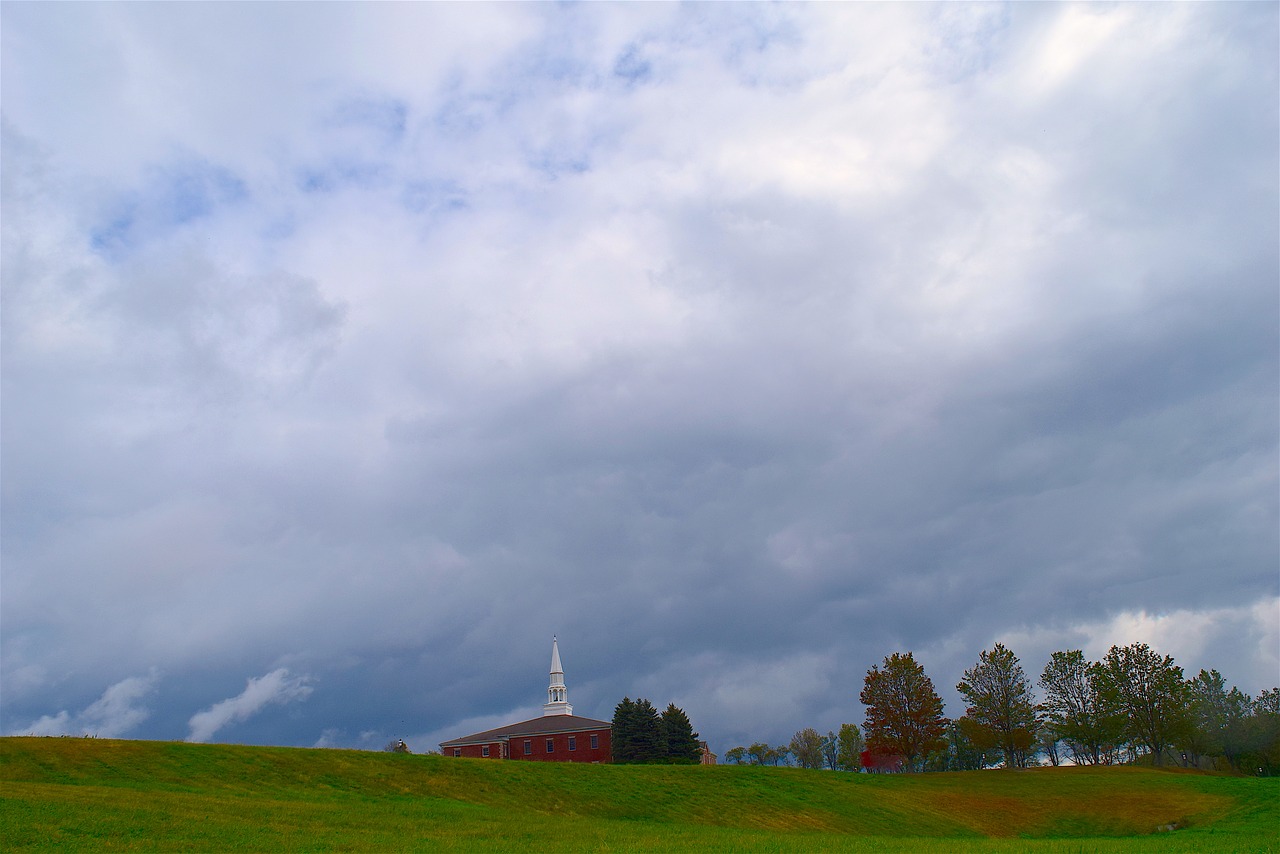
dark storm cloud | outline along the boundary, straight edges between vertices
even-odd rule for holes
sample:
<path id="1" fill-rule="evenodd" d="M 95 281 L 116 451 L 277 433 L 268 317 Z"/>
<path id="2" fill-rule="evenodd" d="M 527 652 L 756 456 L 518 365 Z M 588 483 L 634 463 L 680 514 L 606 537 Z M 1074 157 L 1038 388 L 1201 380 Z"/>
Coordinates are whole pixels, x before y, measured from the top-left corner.
<path id="1" fill-rule="evenodd" d="M 982 649 L 1004 638 L 1035 672 L 1051 650 L 1148 639 L 1192 669 L 1213 665 L 1252 692 L 1275 680 L 1277 621 L 1278 157 L 1273 7 L 391 7 L 321 7 L 4 9 L 3 730 L 97 729 L 119 735 L 380 748 L 394 734 L 425 750 L 436 739 L 538 713 L 552 633 L 558 633 L 576 712 L 606 719 L 623 694 L 682 704 L 714 748 L 862 719 L 856 696 L 865 669 L 893 650 L 915 649 L 944 694 Z M 133 121 L 102 124 L 100 146 L 84 146 L 69 117 L 124 109 Z M 207 48 L 216 32 L 243 34 L 236 63 Z M 97 21 L 123 36 L 78 53 Z M 281 25 L 309 38 L 275 45 Z M 66 63 L 64 88 L 43 70 Z"/>

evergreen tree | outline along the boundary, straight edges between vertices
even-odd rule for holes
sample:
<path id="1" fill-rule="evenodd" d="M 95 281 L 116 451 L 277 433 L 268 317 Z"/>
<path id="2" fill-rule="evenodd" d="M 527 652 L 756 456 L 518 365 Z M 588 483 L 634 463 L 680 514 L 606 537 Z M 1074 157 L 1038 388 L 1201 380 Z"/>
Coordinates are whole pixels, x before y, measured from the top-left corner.
<path id="1" fill-rule="evenodd" d="M 674 764 L 697 764 L 702 756 L 698 733 L 693 731 L 690 719 L 683 710 L 671 703 L 661 715 L 662 728 L 666 745 L 667 759 Z"/>
<path id="2" fill-rule="evenodd" d="M 629 697 L 626 697 L 616 706 L 612 722 L 611 738 L 612 752 L 612 762 L 619 764 L 624 764 L 635 761 L 636 751 L 636 705 Z"/>
<path id="3" fill-rule="evenodd" d="M 667 749 L 661 716 L 647 699 L 639 699 L 634 704 L 632 713 L 631 756 L 627 761 L 635 763 L 661 763 L 666 761 Z"/>

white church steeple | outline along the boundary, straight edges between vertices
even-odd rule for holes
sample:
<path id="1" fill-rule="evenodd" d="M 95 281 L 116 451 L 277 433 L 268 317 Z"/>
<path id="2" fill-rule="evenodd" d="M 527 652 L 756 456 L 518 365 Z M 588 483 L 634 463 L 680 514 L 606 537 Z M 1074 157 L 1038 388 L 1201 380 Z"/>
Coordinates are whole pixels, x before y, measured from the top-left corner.
<path id="1" fill-rule="evenodd" d="M 544 716 L 559 715 L 572 715 L 573 711 L 572 707 L 567 701 L 567 689 L 565 685 L 563 670 L 558 649 L 557 639 L 553 635 L 553 641 L 550 680 L 548 691 L 548 701 L 544 706 Z"/>

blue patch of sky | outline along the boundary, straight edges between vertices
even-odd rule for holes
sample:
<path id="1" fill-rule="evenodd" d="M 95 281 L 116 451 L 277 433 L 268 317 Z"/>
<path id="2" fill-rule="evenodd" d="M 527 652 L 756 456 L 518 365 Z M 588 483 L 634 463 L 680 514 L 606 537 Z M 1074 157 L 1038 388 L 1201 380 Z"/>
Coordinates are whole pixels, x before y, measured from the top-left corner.
<path id="1" fill-rule="evenodd" d="M 641 54 L 641 48 L 638 44 L 632 43 L 620 54 L 613 66 L 613 75 L 623 80 L 629 86 L 635 86 L 646 82 L 652 77 L 652 64 Z"/>
<path id="2" fill-rule="evenodd" d="M 446 136 L 455 138 L 470 135 L 478 132 L 505 108 L 501 99 L 492 95 L 457 92 L 446 99 L 433 117 L 432 121 L 434 128 Z M 508 97 L 507 103 L 514 101 L 514 97 Z"/>
<path id="3" fill-rule="evenodd" d="M 274 217 L 267 221 L 260 232 L 261 236 L 268 241 L 276 241 L 286 239 L 293 236 L 296 232 L 298 227 L 298 216 L 290 210 Z"/>
<path id="4" fill-rule="evenodd" d="M 591 159 L 585 151 L 560 151 L 545 149 L 527 156 L 526 163 L 545 177 L 554 180 L 564 176 L 583 174 L 591 170 Z"/>
<path id="5" fill-rule="evenodd" d="M 376 189 L 384 187 L 390 182 L 389 168 L 382 164 L 342 159 L 337 159 L 321 166 L 299 169 L 296 174 L 296 185 L 299 190 L 308 193 L 327 193 L 345 189 Z"/>
<path id="6" fill-rule="evenodd" d="M 327 124 L 334 127 L 366 129 L 372 131 L 381 137 L 384 142 L 391 143 L 399 142 L 404 136 L 408 120 L 408 105 L 398 98 L 378 98 L 362 97 L 349 99 L 338 104 L 329 118 Z"/>
<path id="7" fill-rule="evenodd" d="M 120 196 L 110 205 L 104 223 L 90 230 L 90 244 L 95 251 L 108 256 L 123 253 L 152 237 L 162 235 L 209 216 L 218 208 L 239 203 L 247 199 L 249 194 L 244 182 L 227 169 L 204 160 L 187 159 L 148 170 L 143 186 Z"/>
<path id="8" fill-rule="evenodd" d="M 416 214 L 432 214 L 463 210 L 469 207 L 467 195 L 460 185 L 452 181 L 418 181 L 406 183 L 400 195 L 401 203 L 405 208 Z"/>

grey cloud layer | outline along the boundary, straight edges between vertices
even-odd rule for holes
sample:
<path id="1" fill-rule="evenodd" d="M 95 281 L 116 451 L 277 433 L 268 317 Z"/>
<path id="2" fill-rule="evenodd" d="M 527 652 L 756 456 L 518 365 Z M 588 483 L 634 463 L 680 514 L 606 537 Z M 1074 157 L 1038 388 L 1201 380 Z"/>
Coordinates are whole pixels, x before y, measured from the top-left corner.
<path id="1" fill-rule="evenodd" d="M 1174 613 L 1199 627 L 1177 653 L 1257 691 L 1274 671 L 1277 591 L 1277 151 L 1275 10 L 1265 7 L 545 7 L 245 8 L 127 7 L 4 10 L 4 729 L 93 702 L 108 684 L 159 667 L 153 714 L 132 735 L 380 746 L 390 734 L 430 737 L 539 702 L 547 636 L 559 632 L 578 711 L 605 718 L 623 693 L 681 702 L 712 740 L 771 737 L 860 718 L 856 691 L 865 668 L 896 648 L 917 648 L 942 687 L 998 637 L 1022 638 L 1029 671 L 1058 643 L 1116 643 Z M 261 684 L 307 703 L 222 702 L 261 673 Z M 99 146 L 68 131 L 79 109 L 102 118 Z M 229 31 L 246 34 L 234 60 L 210 49 Z M 72 48 L 97 31 L 116 34 L 76 63 Z"/>

